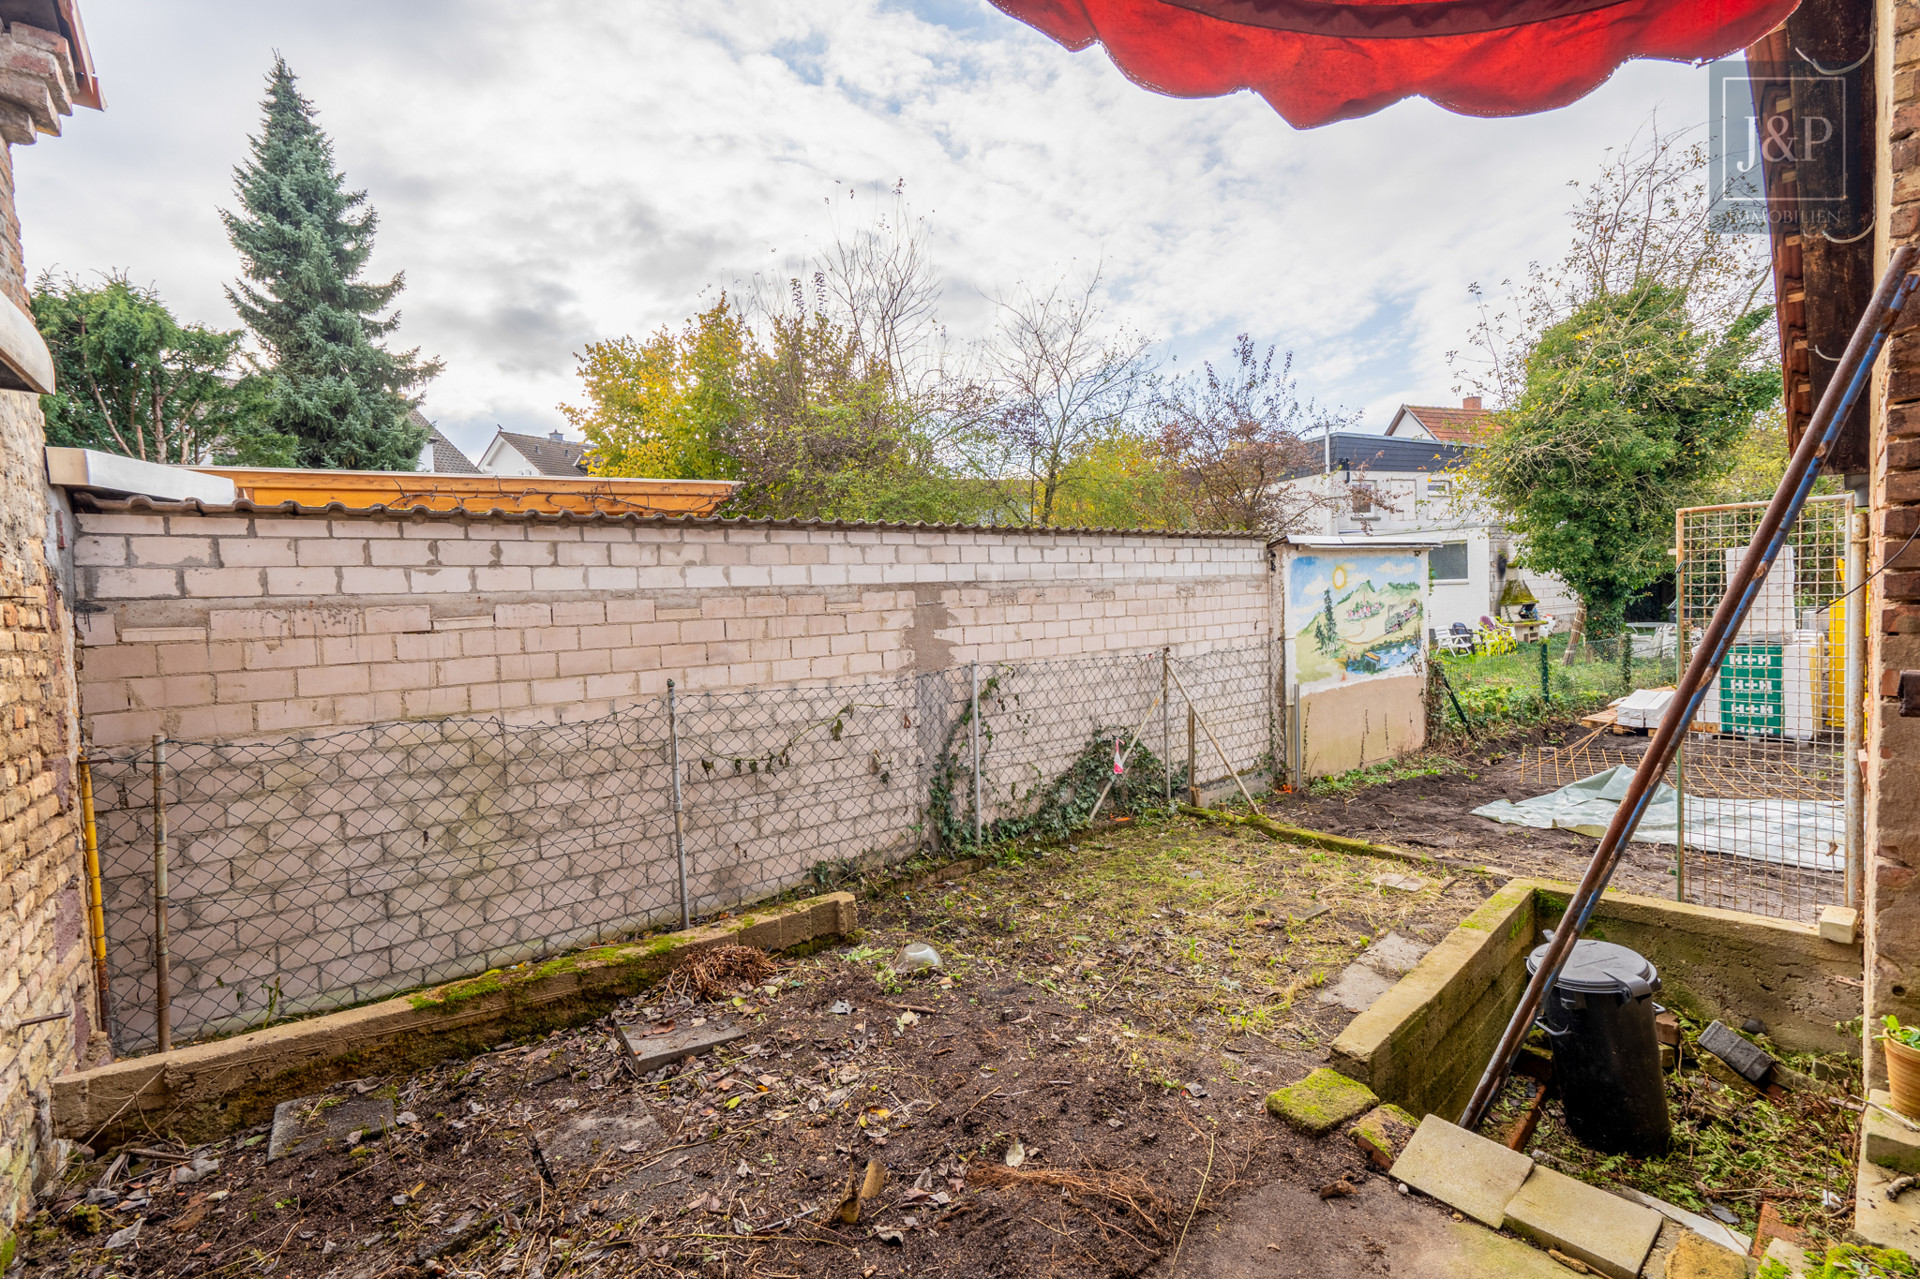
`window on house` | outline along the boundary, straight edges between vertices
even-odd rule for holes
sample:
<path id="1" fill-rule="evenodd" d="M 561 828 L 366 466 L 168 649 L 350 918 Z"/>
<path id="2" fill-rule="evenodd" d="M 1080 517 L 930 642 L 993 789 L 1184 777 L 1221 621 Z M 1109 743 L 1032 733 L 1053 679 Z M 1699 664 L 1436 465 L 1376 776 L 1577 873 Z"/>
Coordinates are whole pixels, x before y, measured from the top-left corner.
<path id="1" fill-rule="evenodd" d="M 1429 497 L 1435 498 L 1451 496 L 1451 481 L 1442 479 L 1432 479 L 1427 482 L 1426 490 Z"/>
<path id="2" fill-rule="evenodd" d="M 1372 490 L 1370 486 L 1356 484 L 1351 487 L 1350 494 L 1352 513 L 1357 516 L 1371 514 L 1374 508 Z"/>
<path id="3" fill-rule="evenodd" d="M 1468 578 L 1468 544 L 1464 542 L 1452 542 L 1443 544 L 1429 552 L 1429 577 L 1432 582 L 1465 582 Z"/>

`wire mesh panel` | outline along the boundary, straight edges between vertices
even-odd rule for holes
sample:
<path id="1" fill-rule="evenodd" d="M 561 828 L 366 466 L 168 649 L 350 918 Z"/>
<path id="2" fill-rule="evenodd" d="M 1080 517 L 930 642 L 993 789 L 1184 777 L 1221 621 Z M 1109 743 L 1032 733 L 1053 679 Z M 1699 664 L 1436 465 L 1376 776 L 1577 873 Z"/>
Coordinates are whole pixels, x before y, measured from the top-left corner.
<path id="1" fill-rule="evenodd" d="M 1850 637 L 1858 636 L 1860 599 L 1849 571 L 1850 495 L 1810 499 L 1759 590 L 1680 751 L 1672 776 L 1678 795 L 1683 837 L 1679 872 L 1685 900 L 1795 919 L 1813 919 L 1820 906 L 1847 902 L 1852 758 L 1846 735 L 1857 718 L 1859 691 L 1846 678 Z M 1679 634 L 1688 657 L 1715 611 L 1765 509 L 1764 503 L 1685 509 L 1677 517 Z"/>
<path id="2" fill-rule="evenodd" d="M 831 886 L 848 870 L 895 864 L 921 849 L 972 844 L 972 672 L 965 668 L 853 685 L 682 692 L 587 722 L 525 725 L 470 718 L 395 723 L 253 744 L 168 743 L 160 789 L 168 826 L 171 1019 L 177 1039 L 256 1026 L 286 1015 L 336 1007 L 666 925 L 806 885 Z M 1092 808 L 1086 779 L 1112 775 L 1112 735 L 1130 732 L 1161 690 L 1163 660 L 1160 652 L 981 667 L 982 800 L 989 839 L 1042 828 L 1031 820 L 1043 807 L 1056 818 Z M 157 1039 L 153 890 L 153 761 L 143 752 L 92 759 L 109 929 L 110 1003 L 117 1050 L 149 1048 Z M 1238 772 L 1259 772 L 1270 761 L 1271 678 L 1263 645 L 1171 659 Z M 1114 802 L 1126 812 L 1163 802 L 1157 709 Z M 672 766 L 677 749 L 683 836 L 674 838 Z M 1183 748 L 1185 705 L 1176 688 L 1169 718 Z M 1201 747 L 1201 777 L 1227 777 Z"/>

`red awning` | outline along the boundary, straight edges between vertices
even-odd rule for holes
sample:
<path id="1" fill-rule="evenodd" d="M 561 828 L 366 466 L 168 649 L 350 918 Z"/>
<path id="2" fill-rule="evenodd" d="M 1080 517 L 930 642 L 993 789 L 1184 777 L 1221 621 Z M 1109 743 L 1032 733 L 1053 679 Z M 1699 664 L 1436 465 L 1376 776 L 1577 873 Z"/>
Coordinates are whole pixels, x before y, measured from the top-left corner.
<path id="1" fill-rule="evenodd" d="M 1207 97 L 1251 88 L 1298 128 L 1366 115 L 1416 94 L 1463 115 L 1498 116 L 1544 111 L 1571 103 L 1601 84 L 1620 63 L 1635 57 L 1696 61 L 1721 57 L 1759 39 L 1794 11 L 1795 0 L 1118 0 L 994 0 L 995 5 L 1076 51 L 1100 41 L 1121 71 L 1142 86 L 1177 97 Z"/>

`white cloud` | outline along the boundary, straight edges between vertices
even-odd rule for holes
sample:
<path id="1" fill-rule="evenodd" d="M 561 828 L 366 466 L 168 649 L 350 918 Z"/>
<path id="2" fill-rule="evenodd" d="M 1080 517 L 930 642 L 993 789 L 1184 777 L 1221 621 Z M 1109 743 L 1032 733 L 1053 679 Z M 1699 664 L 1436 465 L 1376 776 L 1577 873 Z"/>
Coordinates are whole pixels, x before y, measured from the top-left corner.
<path id="1" fill-rule="evenodd" d="M 1667 64 L 1632 64 L 1580 105 L 1540 116 L 1494 121 L 1459 118 L 1419 101 L 1308 133 L 1295 132 L 1253 96 L 1179 102 L 1127 83 L 1097 49 L 1072 55 L 977 0 L 925 0 L 915 8 L 872 0 L 741 0 L 724 6 L 575 0 L 336 0 L 324 6 L 279 0 L 86 0 L 87 21 L 110 109 L 76 116 L 64 137 L 15 152 L 29 271 L 124 269 L 154 284 L 184 317 L 223 326 L 236 323 L 220 291 L 237 267 L 220 223 L 274 48 L 288 56 L 332 137 L 350 183 L 366 187 L 383 220 L 374 269 L 407 272 L 402 341 L 448 361 L 425 409 L 473 450 L 496 423 L 545 430 L 574 391 L 572 352 L 591 339 L 678 322 L 700 305 L 700 291 L 793 262 L 870 193 L 904 179 L 915 208 L 931 216 L 950 318 L 963 334 L 989 321 L 993 291 L 1103 260 L 1118 314 L 1165 339 L 1183 364 L 1224 351 L 1237 331 L 1295 349 L 1303 388 L 1366 411 L 1376 425 L 1403 399 L 1428 402 L 1450 395 L 1444 352 L 1466 335 L 1470 281 L 1494 282 L 1562 249 L 1569 179 L 1582 179 L 1658 105 L 1669 122 L 1698 119 L 1706 97 L 1703 72 Z"/>

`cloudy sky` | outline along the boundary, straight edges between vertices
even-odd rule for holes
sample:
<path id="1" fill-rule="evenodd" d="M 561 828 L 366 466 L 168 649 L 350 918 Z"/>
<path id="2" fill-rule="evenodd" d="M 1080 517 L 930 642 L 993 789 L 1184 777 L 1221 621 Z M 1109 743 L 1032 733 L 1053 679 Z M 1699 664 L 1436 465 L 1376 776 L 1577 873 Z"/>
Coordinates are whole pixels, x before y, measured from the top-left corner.
<path id="1" fill-rule="evenodd" d="M 1382 426 L 1398 402 L 1447 402 L 1455 394 L 1445 357 L 1472 324 L 1471 282 L 1491 285 L 1563 250 L 1571 190 L 1658 108 L 1663 126 L 1697 122 L 1707 97 L 1703 70 L 1635 62 L 1574 108 L 1516 120 L 1469 120 L 1411 100 L 1359 121 L 1298 133 L 1252 96 L 1179 102 L 1131 86 L 1097 48 L 1072 55 L 979 0 L 513 0 L 83 0 L 109 110 L 77 113 L 64 136 L 15 152 L 28 267 L 83 275 L 115 268 L 156 287 L 183 318 L 228 328 L 238 324 L 221 292 L 237 265 L 220 223 L 275 49 L 294 65 L 352 185 L 365 187 L 383 219 L 374 268 L 407 273 L 402 338 L 447 361 L 423 407 L 472 453 L 494 429 L 549 430 L 576 389 L 573 355 L 586 341 L 680 321 L 717 288 L 790 267 L 840 227 L 857 226 L 895 182 L 930 225 L 948 323 L 963 336 L 991 323 L 994 295 L 1103 263 L 1114 314 L 1155 335 L 1178 367 L 1224 353 L 1236 332 L 1295 351 L 1303 387 Z"/>

